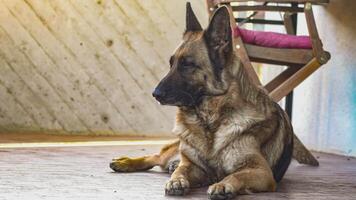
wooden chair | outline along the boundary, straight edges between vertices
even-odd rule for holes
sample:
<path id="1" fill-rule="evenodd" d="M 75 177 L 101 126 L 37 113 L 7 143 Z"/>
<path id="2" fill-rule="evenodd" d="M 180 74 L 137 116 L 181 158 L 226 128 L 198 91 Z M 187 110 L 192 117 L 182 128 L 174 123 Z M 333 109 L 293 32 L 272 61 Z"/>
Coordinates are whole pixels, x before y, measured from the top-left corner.
<path id="1" fill-rule="evenodd" d="M 283 21 L 260 19 L 251 19 L 248 23 L 256 23 L 282 25 L 285 26 L 287 34 L 296 34 L 292 24 L 291 16 L 295 13 L 304 12 L 306 18 L 310 41 L 311 42 L 310 49 L 276 48 L 244 43 L 241 36 L 235 37 L 234 42 L 237 52 L 250 77 L 256 85 L 262 85 L 251 63 L 252 62 L 262 63 L 286 66 L 289 67 L 263 87 L 269 92 L 272 99 L 278 102 L 289 93 L 322 65 L 326 63 L 330 58 L 330 54 L 326 51 L 324 51 L 322 43 L 319 37 L 312 9 L 312 4 L 319 4 L 328 3 L 328 0 L 267 0 L 271 3 L 283 3 L 283 5 L 269 5 L 265 3 L 261 5 L 231 5 L 231 2 L 247 2 L 247 0 L 206 0 L 208 8 L 208 12 L 210 16 L 215 9 L 222 5 L 226 5 L 229 9 L 231 18 L 231 23 L 234 30 L 238 29 L 237 23 L 245 19 L 234 17 L 233 12 L 257 11 L 278 12 L 285 12 Z M 263 0 L 254 0 L 255 2 L 267 2 Z"/>

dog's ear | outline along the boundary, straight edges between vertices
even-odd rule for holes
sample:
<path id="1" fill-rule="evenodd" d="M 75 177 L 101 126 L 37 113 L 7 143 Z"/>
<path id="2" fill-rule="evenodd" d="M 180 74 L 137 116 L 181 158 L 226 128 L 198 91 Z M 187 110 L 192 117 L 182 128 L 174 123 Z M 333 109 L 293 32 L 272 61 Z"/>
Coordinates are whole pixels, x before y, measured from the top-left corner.
<path id="1" fill-rule="evenodd" d="M 230 22 L 230 18 L 228 9 L 225 5 L 216 10 L 211 19 L 208 28 L 205 30 L 204 35 L 209 51 L 210 57 L 215 67 L 222 68 L 226 65 L 227 58 L 232 51 L 232 32 Z"/>
<path id="2" fill-rule="evenodd" d="M 232 46 L 232 32 L 230 23 L 230 19 L 228 9 L 226 6 L 219 7 L 212 17 L 208 27 L 206 31 L 205 30 L 205 35 L 209 47 L 220 48 L 227 48 Z"/>
<path id="3" fill-rule="evenodd" d="M 192 9 L 190 2 L 187 2 L 186 5 L 186 32 L 191 31 L 201 31 L 203 30 L 199 22 Z"/>

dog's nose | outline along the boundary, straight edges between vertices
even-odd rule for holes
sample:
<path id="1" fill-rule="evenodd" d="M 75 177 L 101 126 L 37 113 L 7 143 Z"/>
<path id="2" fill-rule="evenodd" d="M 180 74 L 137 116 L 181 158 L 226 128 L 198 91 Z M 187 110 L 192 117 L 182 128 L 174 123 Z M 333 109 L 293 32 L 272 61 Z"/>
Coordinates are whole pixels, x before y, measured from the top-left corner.
<path id="1" fill-rule="evenodd" d="M 152 94 L 154 98 L 155 96 L 156 99 L 160 99 L 164 97 L 165 95 L 165 93 L 161 90 L 157 88 L 156 87 Z"/>

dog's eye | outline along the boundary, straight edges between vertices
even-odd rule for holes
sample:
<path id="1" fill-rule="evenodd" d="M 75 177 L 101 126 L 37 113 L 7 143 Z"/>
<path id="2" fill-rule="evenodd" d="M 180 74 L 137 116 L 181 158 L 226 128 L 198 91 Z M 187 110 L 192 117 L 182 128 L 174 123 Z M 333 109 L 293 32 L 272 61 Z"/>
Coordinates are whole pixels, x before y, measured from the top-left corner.
<path id="1" fill-rule="evenodd" d="M 185 71 L 189 70 L 193 70 L 195 67 L 194 63 L 181 63 L 180 67 L 179 65 L 180 70 Z"/>
<path id="2" fill-rule="evenodd" d="M 190 70 L 194 70 L 196 68 L 196 64 L 193 62 L 192 58 L 188 57 L 189 58 L 182 59 L 180 63 L 179 68 L 183 71 Z"/>
<path id="3" fill-rule="evenodd" d="M 180 65 L 178 68 L 179 71 L 184 74 L 191 74 L 195 72 L 199 67 L 198 67 L 193 64 L 188 64 L 184 65 Z"/>

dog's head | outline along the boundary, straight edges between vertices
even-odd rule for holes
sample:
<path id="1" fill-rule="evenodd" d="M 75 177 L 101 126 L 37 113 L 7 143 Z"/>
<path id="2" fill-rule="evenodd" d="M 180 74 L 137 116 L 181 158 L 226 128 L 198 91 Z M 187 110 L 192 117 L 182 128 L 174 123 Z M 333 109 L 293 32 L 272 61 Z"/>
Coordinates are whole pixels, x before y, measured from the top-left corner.
<path id="1" fill-rule="evenodd" d="M 186 14 L 186 29 L 184 33 L 182 42 L 170 59 L 170 70 L 167 75 L 163 78 L 155 89 L 153 95 L 160 103 L 165 105 L 184 106 L 190 107 L 199 105 L 202 100 L 207 96 L 215 96 L 224 94 L 228 88 L 228 81 L 226 81 L 227 71 L 226 67 L 232 57 L 233 52 L 232 35 L 229 18 L 229 13 L 227 7 L 220 7 L 213 15 L 207 28 L 203 30 L 194 13 L 189 3 L 187 3 Z"/>

